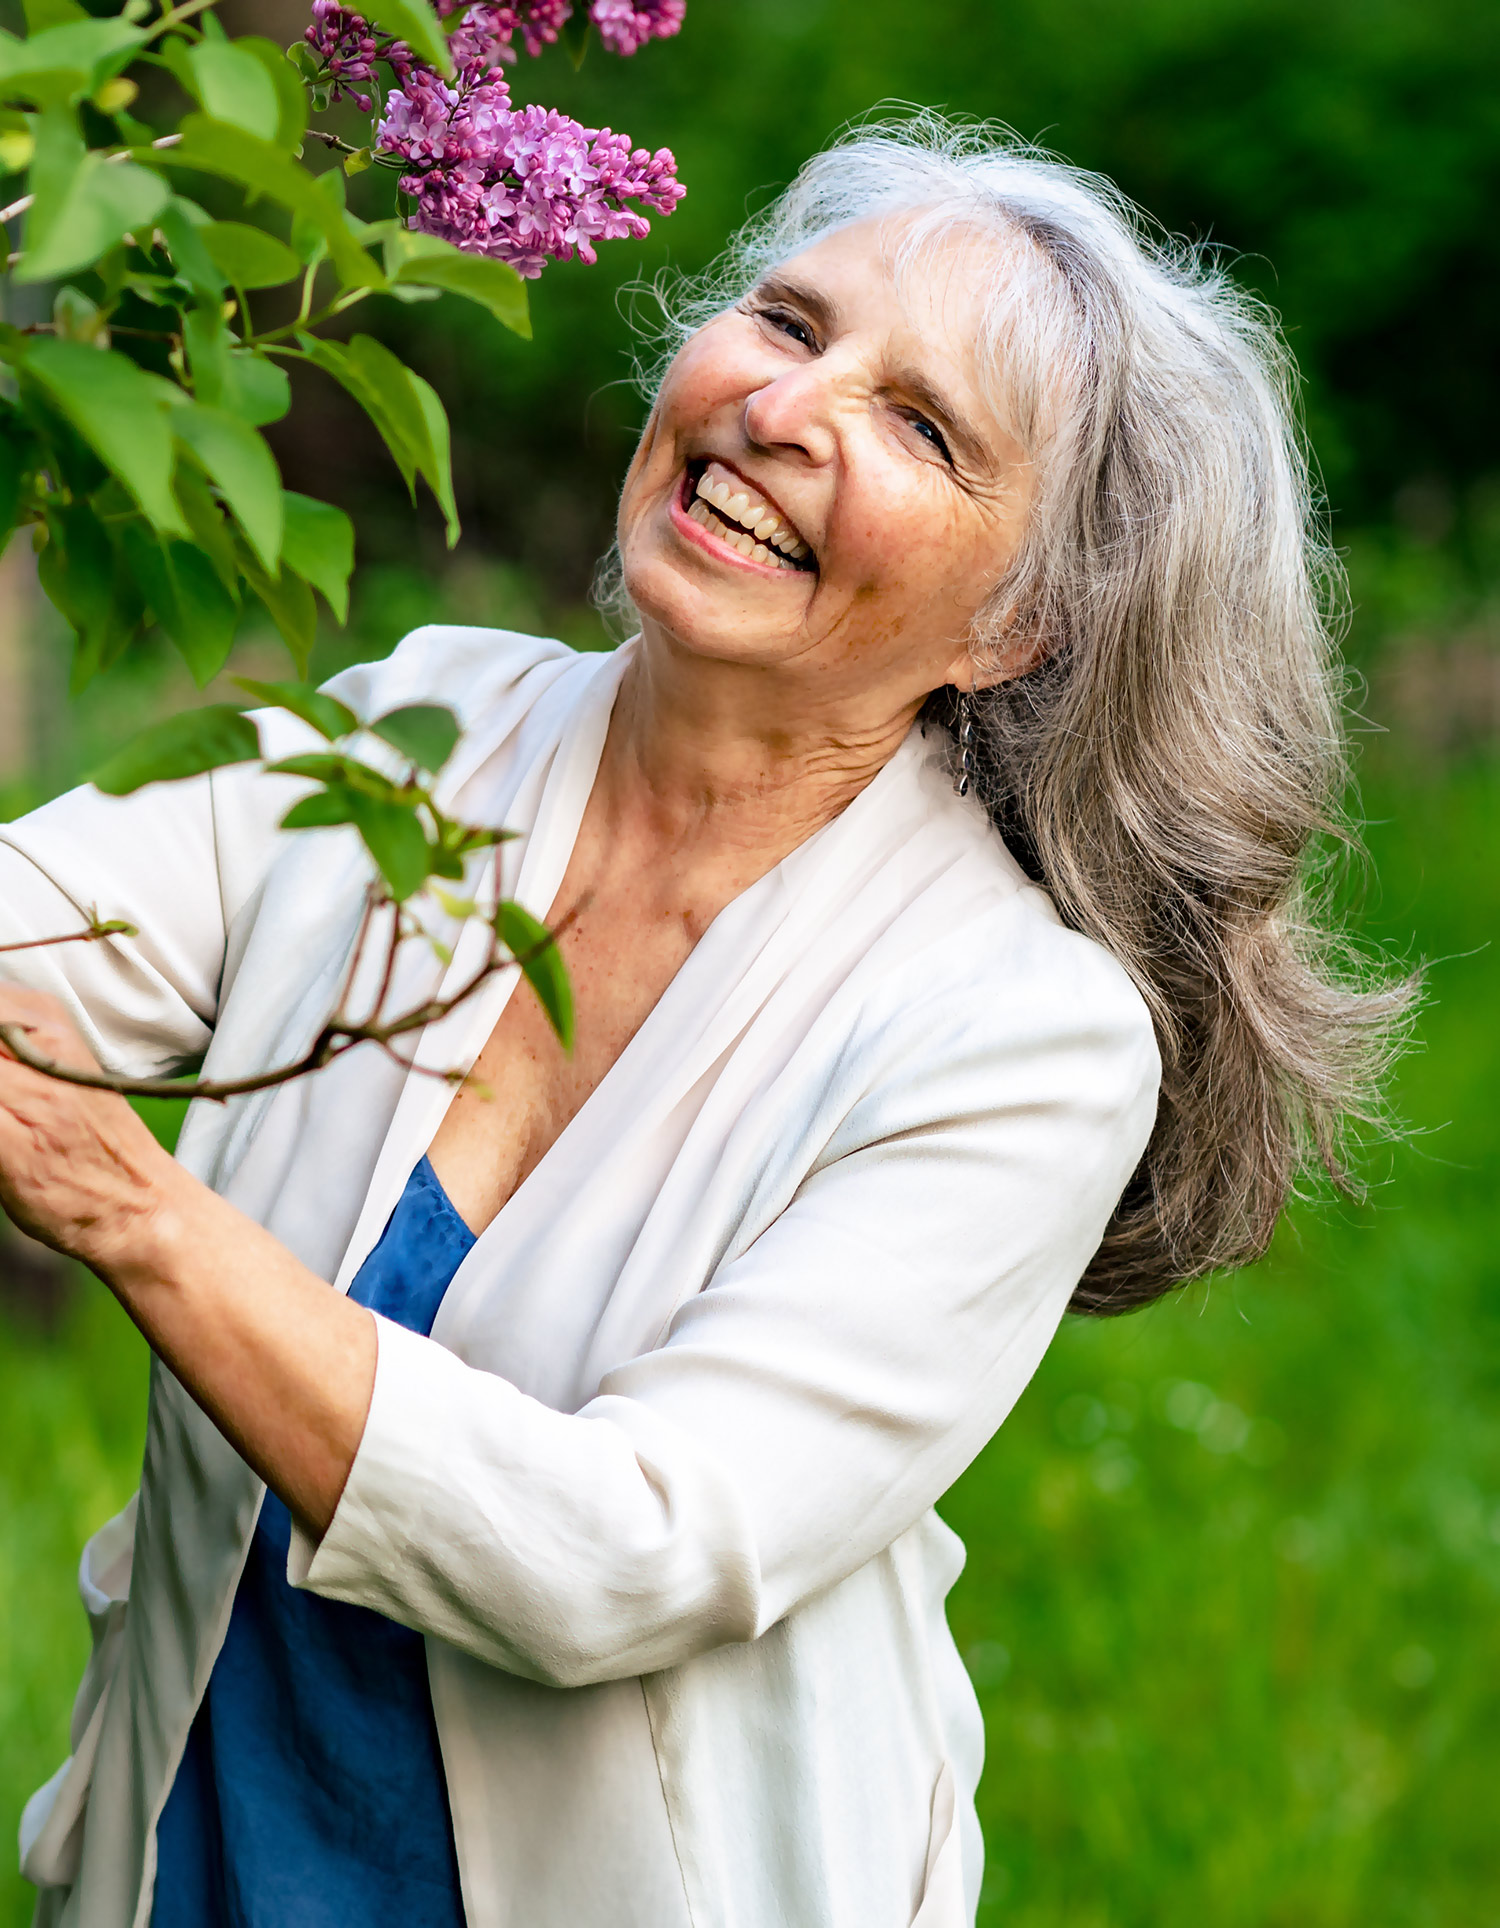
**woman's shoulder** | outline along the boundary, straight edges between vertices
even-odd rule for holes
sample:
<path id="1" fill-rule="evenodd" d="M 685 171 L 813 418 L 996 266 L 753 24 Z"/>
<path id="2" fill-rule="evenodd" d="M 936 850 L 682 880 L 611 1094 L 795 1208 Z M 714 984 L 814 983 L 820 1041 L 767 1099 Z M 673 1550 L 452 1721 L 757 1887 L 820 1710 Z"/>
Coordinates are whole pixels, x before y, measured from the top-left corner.
<path id="1" fill-rule="evenodd" d="M 465 729 L 473 728 L 509 702 L 530 703 L 570 670 L 595 666 L 600 659 L 581 654 L 559 640 L 501 629 L 462 625 L 427 624 L 407 634 L 387 658 L 349 667 L 331 679 L 325 687 L 360 715 L 372 719 L 394 708 L 417 703 L 440 703 L 452 709 Z"/>
<path id="2" fill-rule="evenodd" d="M 919 743 L 909 746 L 905 769 L 891 786 L 884 868 L 902 902 L 850 976 L 855 1044 L 868 1065 L 880 1064 L 899 1083 L 914 1075 L 921 1083 L 941 1065 L 979 1067 L 1028 1060 L 1074 1061 L 1103 1086 L 1117 1084 L 1130 1104 L 1157 1087 L 1160 1071 L 1155 1025 L 1142 990 L 1109 948 L 1065 922 L 1047 889 L 1032 879 L 974 799 L 955 796 L 951 773 Z"/>

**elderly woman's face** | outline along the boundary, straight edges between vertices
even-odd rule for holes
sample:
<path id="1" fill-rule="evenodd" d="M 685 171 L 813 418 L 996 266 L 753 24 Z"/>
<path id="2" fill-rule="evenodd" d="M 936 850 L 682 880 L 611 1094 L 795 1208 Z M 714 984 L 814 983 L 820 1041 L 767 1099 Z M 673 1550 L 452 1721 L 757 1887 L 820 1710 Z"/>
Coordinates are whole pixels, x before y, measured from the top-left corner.
<path id="1" fill-rule="evenodd" d="M 950 681 L 971 681 L 965 642 L 973 618 L 1014 554 L 1030 498 L 1031 472 L 1023 451 L 986 397 L 972 353 L 988 288 L 1005 267 L 1001 251 L 972 241 L 935 247 L 922 270 L 896 280 L 888 262 L 890 231 L 866 222 L 837 232 L 786 263 L 739 305 L 696 333 L 674 360 L 626 482 L 619 515 L 626 584 L 643 617 L 693 653 L 767 667 L 792 662 L 886 687 L 903 702 Z"/>

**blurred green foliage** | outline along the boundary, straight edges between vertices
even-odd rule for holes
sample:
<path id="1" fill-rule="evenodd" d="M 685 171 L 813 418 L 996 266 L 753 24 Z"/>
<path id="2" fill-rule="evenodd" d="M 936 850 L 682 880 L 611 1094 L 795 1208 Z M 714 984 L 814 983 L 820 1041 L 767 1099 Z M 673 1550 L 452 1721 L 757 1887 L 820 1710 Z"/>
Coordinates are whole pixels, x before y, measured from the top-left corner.
<path id="1" fill-rule="evenodd" d="M 1500 1713 L 1500 1435 L 1500 1134 L 1491 1095 L 1500 1066 L 1500 966 L 1489 943 L 1500 917 L 1500 768 L 1491 760 L 1369 787 L 1379 888 L 1365 928 L 1398 944 L 1414 926 L 1433 967 L 1420 1049 L 1406 1061 L 1395 1098 L 1414 1135 L 1370 1167 L 1381 1181 L 1363 1210 L 1295 1209 L 1266 1264 L 1118 1323 L 1069 1322 L 1011 1421 L 944 1507 L 971 1550 L 951 1611 L 986 1710 L 989 1764 L 980 1799 L 991 1864 L 980 1922 L 1027 1928 L 1401 1928 L 1487 1928 L 1500 1919 L 1494 1792 Z"/>
<path id="2" fill-rule="evenodd" d="M 1432 475 L 1459 489 L 1494 468 L 1500 387 L 1492 320 L 1500 290 L 1500 12 L 1487 0 L 1167 0 L 933 0 L 916 11 L 904 0 L 693 0 L 680 38 L 645 50 L 628 65 L 590 60 L 576 75 L 558 50 L 516 71 L 518 98 L 543 98 L 586 120 L 624 124 L 639 143 L 674 147 L 689 196 L 644 244 L 613 244 L 596 266 L 551 266 L 532 290 L 535 340 L 528 345 L 487 330 L 453 301 L 415 312 L 387 309 L 378 326 L 440 388 L 454 418 L 456 475 L 470 541 L 526 563 L 577 596 L 606 535 L 640 407 L 628 384 L 628 330 L 608 314 L 612 290 L 669 262 L 694 270 L 842 124 L 889 100 L 1002 119 L 1076 163 L 1108 173 L 1170 230 L 1229 249 L 1238 274 L 1279 309 L 1308 381 L 1308 418 L 1333 505 L 1346 524 L 1386 519 L 1398 489 Z M 297 449 L 298 482 L 359 508 L 362 532 L 382 522 L 397 553 L 411 553 L 409 514 L 356 424 L 314 408 Z M 435 551 L 441 538 L 431 516 L 423 538 Z"/>

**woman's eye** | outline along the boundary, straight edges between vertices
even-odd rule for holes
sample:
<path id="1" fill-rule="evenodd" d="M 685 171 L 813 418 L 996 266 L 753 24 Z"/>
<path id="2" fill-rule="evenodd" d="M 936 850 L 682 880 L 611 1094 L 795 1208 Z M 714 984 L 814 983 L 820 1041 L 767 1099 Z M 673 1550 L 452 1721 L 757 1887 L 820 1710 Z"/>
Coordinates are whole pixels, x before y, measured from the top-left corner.
<path id="1" fill-rule="evenodd" d="M 944 436 L 932 422 L 921 416 L 914 416 L 910 418 L 912 426 L 918 435 L 929 442 L 942 457 L 951 464 L 951 455 Z"/>
<path id="2" fill-rule="evenodd" d="M 806 347 L 813 348 L 815 343 L 810 331 L 802 321 L 786 310 L 762 310 L 762 316 L 769 324 Z"/>

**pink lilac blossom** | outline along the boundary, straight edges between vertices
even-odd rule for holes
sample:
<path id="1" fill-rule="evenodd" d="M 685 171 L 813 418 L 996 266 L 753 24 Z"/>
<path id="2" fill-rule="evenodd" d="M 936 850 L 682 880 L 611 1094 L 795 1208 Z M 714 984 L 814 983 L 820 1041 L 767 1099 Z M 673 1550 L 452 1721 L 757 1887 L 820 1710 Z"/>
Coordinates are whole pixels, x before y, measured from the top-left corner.
<path id="1" fill-rule="evenodd" d="M 595 261 L 597 240 L 645 236 L 650 224 L 629 202 L 669 215 L 685 191 L 675 178 L 675 160 L 665 148 L 652 155 L 611 130 L 586 128 L 563 114 L 537 106 L 514 109 L 505 79 L 496 68 L 485 75 L 470 67 L 450 86 L 426 69 L 415 69 L 402 89 L 392 93 L 375 138 L 376 148 L 407 163 L 399 186 L 417 203 L 408 225 L 472 252 L 505 261 L 527 279 L 539 275 L 547 259 Z"/>
<path id="2" fill-rule="evenodd" d="M 436 10 L 443 19 L 462 11 L 463 19 L 450 41 L 455 63 L 461 66 L 478 61 L 486 70 L 501 62 L 512 63 L 517 58 L 513 43 L 518 33 L 529 56 L 538 56 L 548 44 L 554 43 L 573 10 L 572 0 L 522 0 L 522 4 L 504 4 L 497 0 L 482 0 L 466 6 L 463 0 L 437 0 Z"/>
<path id="3" fill-rule="evenodd" d="M 362 16 L 338 4 L 338 0 L 312 0 L 313 23 L 305 30 L 304 39 L 318 58 L 332 87 L 332 99 L 350 96 L 363 113 L 373 112 L 373 101 L 367 93 L 355 89 L 373 78 L 375 59 L 382 57 L 375 34 Z"/>
<path id="4" fill-rule="evenodd" d="M 649 40 L 670 37 L 678 32 L 685 16 L 686 0 L 592 0 L 589 11 L 604 46 L 618 55 L 630 56 Z"/>
<path id="5" fill-rule="evenodd" d="M 404 42 L 389 40 L 337 0 L 313 0 L 314 23 L 305 35 L 337 97 L 372 77 L 376 60 L 387 62 L 399 84 L 388 97 L 373 140 L 376 153 L 402 166 L 400 188 L 415 204 L 408 226 L 509 264 L 529 279 L 539 274 L 548 259 L 596 261 L 594 242 L 649 233 L 643 208 L 668 216 L 684 194 L 670 150 L 650 153 L 609 129 L 590 129 L 551 109 L 514 107 L 500 62 L 514 62 L 516 35 L 531 55 L 556 38 L 573 11 L 568 0 L 436 0 L 440 16 L 462 15 L 449 41 L 455 69 L 451 84 L 418 60 Z M 648 39 L 677 32 L 686 0 L 592 0 L 590 15 L 607 47 L 629 55 Z M 368 94 L 354 95 L 365 112 L 372 109 Z"/>

